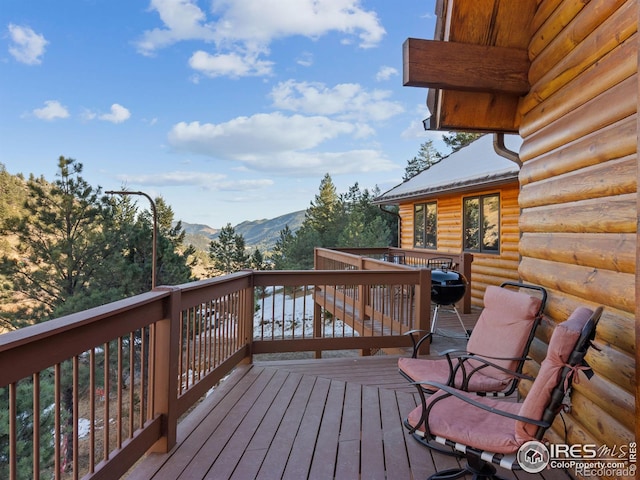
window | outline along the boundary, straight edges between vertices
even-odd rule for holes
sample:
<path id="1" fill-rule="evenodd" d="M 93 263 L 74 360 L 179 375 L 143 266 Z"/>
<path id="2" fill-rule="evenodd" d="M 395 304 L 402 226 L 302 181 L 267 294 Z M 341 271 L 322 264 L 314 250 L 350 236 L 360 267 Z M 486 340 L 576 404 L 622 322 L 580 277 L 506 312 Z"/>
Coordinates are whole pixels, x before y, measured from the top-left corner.
<path id="1" fill-rule="evenodd" d="M 429 202 L 431 203 L 417 204 L 414 205 L 414 247 L 437 249 L 437 202 Z"/>
<path id="2" fill-rule="evenodd" d="M 499 253 L 500 237 L 499 223 L 500 219 L 500 207 L 499 194 L 491 194 L 482 196 L 465 198 L 463 201 L 463 215 L 464 219 L 463 236 L 463 247 L 465 251 L 493 253 Z"/>

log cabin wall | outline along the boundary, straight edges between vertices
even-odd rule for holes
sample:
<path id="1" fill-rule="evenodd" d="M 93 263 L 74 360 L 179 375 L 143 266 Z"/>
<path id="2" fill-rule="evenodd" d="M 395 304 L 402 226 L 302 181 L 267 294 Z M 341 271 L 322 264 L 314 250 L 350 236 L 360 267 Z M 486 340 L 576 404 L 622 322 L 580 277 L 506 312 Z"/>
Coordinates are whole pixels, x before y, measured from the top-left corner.
<path id="1" fill-rule="evenodd" d="M 472 305 L 482 307 L 485 288 L 489 285 L 498 285 L 505 281 L 518 281 L 518 247 L 518 219 L 519 215 L 518 196 L 519 187 L 517 182 L 494 189 L 444 195 L 400 204 L 401 230 L 400 247 L 404 249 L 425 250 L 414 246 L 414 204 L 437 200 L 437 251 L 442 252 L 449 252 L 458 254 L 462 252 L 463 222 L 463 214 L 462 199 L 467 196 L 471 196 L 500 193 L 500 254 L 486 254 L 473 252 L 474 258 L 471 268 L 472 282 Z"/>
<path id="2" fill-rule="evenodd" d="M 531 90 L 521 101 L 519 108 L 520 132 L 524 140 L 520 153 L 523 164 L 520 175 L 521 241 L 519 274 L 524 281 L 544 286 L 550 293 L 546 311 L 551 321 L 542 327 L 531 353 L 538 362 L 543 358 L 550 332 L 555 322 L 563 321 L 578 305 L 605 306 L 605 311 L 598 328 L 597 342 L 603 347 L 601 353 L 591 349 L 587 359 L 595 372 L 593 379 L 575 384 L 572 413 L 565 415 L 568 429 L 568 442 L 619 445 L 635 441 L 636 345 L 636 247 L 638 214 L 637 187 L 637 106 L 638 102 L 637 47 L 638 0 L 594 0 L 587 2 L 564 0 L 541 0 L 532 24 L 529 49 Z M 550 441 L 564 442 L 564 426 L 558 421 L 550 435 Z M 529 373 L 535 373 L 537 366 L 532 366 Z"/>

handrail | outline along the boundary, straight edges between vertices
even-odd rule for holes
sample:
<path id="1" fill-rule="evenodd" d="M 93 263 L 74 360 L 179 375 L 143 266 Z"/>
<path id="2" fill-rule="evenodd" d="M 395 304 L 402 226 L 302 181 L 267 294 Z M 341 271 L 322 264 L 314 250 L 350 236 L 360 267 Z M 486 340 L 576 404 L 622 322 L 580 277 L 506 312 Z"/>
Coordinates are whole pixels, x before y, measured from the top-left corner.
<path id="1" fill-rule="evenodd" d="M 441 257 L 450 257 L 454 265 L 454 269 L 462 274 L 466 278 L 468 285 L 460 304 L 463 313 L 467 314 L 471 312 L 472 298 L 472 291 L 470 287 L 472 280 L 472 272 L 471 265 L 473 261 L 473 254 L 466 252 L 456 253 L 434 250 L 415 250 L 392 247 L 361 247 L 357 248 L 316 248 L 314 252 L 314 265 L 316 269 L 335 269 L 339 268 L 350 269 L 376 270 L 380 269 L 399 270 L 409 268 L 426 268 L 430 259 Z M 404 260 L 403 264 L 382 261 L 385 255 L 396 256 L 401 255 Z"/>
<path id="2" fill-rule="evenodd" d="M 8 435 L 8 445 L 0 446 L 0 456 L 10 460 L 0 465 L 0 478 L 72 478 L 119 478 L 149 450 L 166 452 L 175 444 L 178 419 L 239 363 L 257 353 L 306 350 L 317 351 L 344 348 L 383 348 L 408 344 L 405 330 L 429 327 L 430 272 L 425 269 L 394 269 L 374 259 L 360 259 L 363 263 L 376 262 L 380 270 L 345 270 L 242 272 L 176 286 L 161 286 L 147 293 L 0 335 L 0 409 L 10 420 L 8 425 L 0 425 L 0 435 Z M 17 456 L 41 459 L 27 467 Z"/>

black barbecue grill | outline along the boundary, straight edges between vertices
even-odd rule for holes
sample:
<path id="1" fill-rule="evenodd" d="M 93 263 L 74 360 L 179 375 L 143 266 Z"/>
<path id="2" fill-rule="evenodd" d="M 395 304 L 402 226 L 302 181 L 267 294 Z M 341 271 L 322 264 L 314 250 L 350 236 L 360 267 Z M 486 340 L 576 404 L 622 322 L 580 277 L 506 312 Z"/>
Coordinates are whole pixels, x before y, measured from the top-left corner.
<path id="1" fill-rule="evenodd" d="M 431 272 L 432 285 L 431 292 L 431 302 L 435 305 L 431 328 L 431 334 L 436 334 L 438 314 L 441 306 L 448 306 L 452 308 L 458 318 L 463 330 L 465 337 L 468 337 L 468 333 L 456 308 L 455 304 L 463 298 L 466 292 L 467 282 L 466 278 L 460 273 L 454 270 L 440 269 L 433 269 Z"/>

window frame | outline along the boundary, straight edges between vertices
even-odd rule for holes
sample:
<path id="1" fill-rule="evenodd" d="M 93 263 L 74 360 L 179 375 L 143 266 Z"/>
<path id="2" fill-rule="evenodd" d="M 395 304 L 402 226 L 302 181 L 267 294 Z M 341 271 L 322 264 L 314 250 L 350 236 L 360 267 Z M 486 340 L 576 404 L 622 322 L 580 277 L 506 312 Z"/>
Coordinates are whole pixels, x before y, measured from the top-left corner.
<path id="1" fill-rule="evenodd" d="M 500 192 L 493 192 L 479 195 L 466 196 L 462 198 L 462 216 L 463 220 L 462 231 L 462 248 L 464 252 L 468 252 L 499 255 L 501 247 L 501 197 Z M 487 233 L 485 218 L 487 214 L 485 210 L 489 199 L 497 201 L 497 218 L 496 225 L 497 235 L 495 243 L 495 248 L 485 243 L 485 237 Z M 478 248 L 468 247 L 468 238 L 470 238 L 467 232 L 471 228 L 469 225 L 469 214 L 467 207 L 469 201 L 478 201 L 478 210 L 477 219 L 478 225 L 473 227 L 477 229 L 476 240 Z"/>
<path id="2" fill-rule="evenodd" d="M 414 248 L 437 250 L 438 241 L 437 230 L 437 221 L 438 209 L 437 200 L 418 203 L 413 204 L 414 221 L 413 236 L 413 242 Z M 428 210 L 433 207 L 433 231 L 431 235 L 428 235 L 427 228 Z M 421 225 L 418 224 L 418 213 L 417 211 L 420 206 L 423 209 Z M 418 235 L 420 227 L 422 242 L 418 242 L 419 235 Z M 433 238 L 433 242 L 427 243 L 427 239 L 431 237 Z"/>

